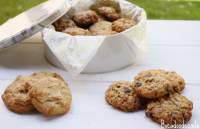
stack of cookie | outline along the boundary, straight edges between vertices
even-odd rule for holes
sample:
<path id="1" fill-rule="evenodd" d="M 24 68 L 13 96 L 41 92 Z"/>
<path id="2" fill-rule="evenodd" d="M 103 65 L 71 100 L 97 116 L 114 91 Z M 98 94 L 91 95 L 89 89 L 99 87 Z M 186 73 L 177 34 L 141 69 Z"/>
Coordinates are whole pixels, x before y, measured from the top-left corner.
<path id="1" fill-rule="evenodd" d="M 14 82 L 8 86 L 3 95 L 2 94 L 2 98 L 5 104 L 10 110 L 15 112 L 18 113 L 27 113 L 35 110 L 35 109 L 46 116 L 54 116 L 61 115 L 67 113 L 70 109 L 70 108 L 72 97 L 70 90 L 67 84 L 61 76 L 55 73 L 43 72 L 38 72 L 40 73 L 35 73 L 30 76 L 18 76 Z"/>
<path id="2" fill-rule="evenodd" d="M 180 94 L 185 87 L 185 82 L 183 78 L 179 75 L 177 73 L 163 70 L 148 70 L 139 73 L 135 78 L 133 82 L 121 81 L 113 83 L 106 92 L 106 101 L 111 105 L 116 108 L 126 112 L 135 111 L 141 109 L 145 109 L 146 116 L 150 118 L 157 123 L 170 125 L 179 124 L 183 124 L 187 122 L 191 119 L 192 115 L 193 103 L 185 97 Z"/>
<path id="3" fill-rule="evenodd" d="M 128 29 L 137 24 L 135 20 L 132 18 L 128 18 L 121 15 L 121 10 L 118 2 L 117 2 L 113 0 L 100 0 L 100 1 L 90 7 L 91 9 L 84 11 L 74 13 L 73 16 L 64 16 L 58 20 L 54 23 L 53 24 L 56 30 L 57 31 L 69 34 L 73 36 L 78 35 L 93 35 L 91 36 L 100 35 L 110 35 L 122 32 Z"/>

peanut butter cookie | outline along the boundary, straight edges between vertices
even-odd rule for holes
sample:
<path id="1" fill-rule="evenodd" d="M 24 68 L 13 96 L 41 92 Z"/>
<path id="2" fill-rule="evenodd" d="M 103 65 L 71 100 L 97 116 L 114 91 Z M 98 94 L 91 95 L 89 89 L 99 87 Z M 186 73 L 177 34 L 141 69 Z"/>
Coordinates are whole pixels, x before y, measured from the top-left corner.
<path id="1" fill-rule="evenodd" d="M 34 81 L 32 78 L 23 76 L 18 76 L 14 82 L 8 86 L 4 93 L 3 92 L 2 98 L 6 106 L 11 110 L 17 113 L 26 113 L 31 111 L 35 109 L 34 108 L 31 102 L 31 100 L 28 94 L 30 87 L 32 81 Z"/>
<path id="2" fill-rule="evenodd" d="M 63 31 L 65 33 L 69 34 L 73 36 L 80 35 L 89 35 L 90 33 L 87 29 L 83 29 L 78 27 L 74 28 L 68 28 Z"/>
<path id="3" fill-rule="evenodd" d="M 70 108 L 72 97 L 70 90 L 67 84 L 63 81 L 59 79 L 51 77 L 46 77 L 44 78 L 39 80 L 35 83 L 33 85 L 29 93 L 32 103 L 37 110 L 46 116 L 52 116 L 61 115 L 67 113 L 70 109 Z"/>
<path id="4" fill-rule="evenodd" d="M 151 118 L 154 121 L 161 124 L 167 124 L 171 125 L 178 124 L 182 124 L 186 123 L 191 119 L 192 115 L 193 103 L 185 97 L 177 93 L 170 95 L 165 97 L 149 103 L 145 112 L 146 112 L 146 116 Z"/>
<path id="5" fill-rule="evenodd" d="M 114 83 L 113 83 L 106 92 L 106 94 L 105 98 L 107 102 L 115 108 L 119 109 L 125 112 L 129 112 L 138 110 L 142 108 L 144 104 L 142 100 L 138 97 L 134 90 L 134 88 L 131 82 L 125 81 L 119 81 Z"/>
<path id="6" fill-rule="evenodd" d="M 96 23 L 89 28 L 90 32 L 94 35 L 110 35 L 118 33 L 113 31 L 112 30 L 112 23 L 107 21 L 100 21 Z"/>

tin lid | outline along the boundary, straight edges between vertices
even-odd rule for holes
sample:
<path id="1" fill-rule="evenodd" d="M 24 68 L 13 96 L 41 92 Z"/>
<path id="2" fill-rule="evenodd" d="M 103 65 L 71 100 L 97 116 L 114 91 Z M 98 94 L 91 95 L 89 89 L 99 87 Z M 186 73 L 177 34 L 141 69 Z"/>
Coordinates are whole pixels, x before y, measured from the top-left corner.
<path id="1" fill-rule="evenodd" d="M 41 4 L 28 10 L 9 20 L 7 22 L 0 26 L 0 50 L 4 48 L 6 48 L 19 42 L 31 36 L 40 31 L 46 26 L 51 24 L 55 21 L 61 17 L 71 8 L 72 4 L 74 4 L 79 0 L 48 0 L 48 1 Z"/>

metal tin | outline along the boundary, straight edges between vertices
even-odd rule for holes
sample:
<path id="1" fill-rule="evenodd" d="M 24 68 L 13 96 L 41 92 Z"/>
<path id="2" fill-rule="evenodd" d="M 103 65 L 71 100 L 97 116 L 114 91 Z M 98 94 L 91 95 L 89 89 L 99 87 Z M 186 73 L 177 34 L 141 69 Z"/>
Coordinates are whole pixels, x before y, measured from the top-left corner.
<path id="1" fill-rule="evenodd" d="M 50 0 L 48 1 L 43 3 L 26 11 L 11 19 L 7 21 L 7 22 L 0 26 L 0 50 L 1 50 L 8 47 L 20 42 L 21 41 L 31 36 L 40 31 L 48 25 L 51 24 L 58 19 L 64 15 L 70 8 L 73 2 L 77 2 L 77 0 L 74 0 L 72 3 L 72 0 Z"/>

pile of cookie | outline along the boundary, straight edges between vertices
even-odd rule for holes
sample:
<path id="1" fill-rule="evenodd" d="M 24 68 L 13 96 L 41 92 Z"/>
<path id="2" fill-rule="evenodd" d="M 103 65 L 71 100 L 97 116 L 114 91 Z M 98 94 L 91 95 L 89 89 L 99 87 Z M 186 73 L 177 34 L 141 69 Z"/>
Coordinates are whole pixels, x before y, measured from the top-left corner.
<path id="1" fill-rule="evenodd" d="M 33 111 L 37 111 L 41 113 L 46 116 L 54 116 L 61 115 L 67 113 L 70 109 L 71 102 L 72 100 L 72 96 L 69 88 L 68 85 L 61 76 L 55 73 L 45 72 L 39 72 L 37 73 L 33 73 L 32 75 L 28 76 L 18 76 L 14 82 L 8 86 L 2 96 L 3 101 L 8 108 L 9 109 L 17 113 L 28 113 Z"/>
<path id="2" fill-rule="evenodd" d="M 185 89 L 185 82 L 183 78 L 175 72 L 168 71 L 162 70 L 148 70 L 140 72 L 135 78 L 133 82 L 123 81 L 119 81 L 114 83 L 110 86 L 106 92 L 105 98 L 107 102 L 115 108 L 119 109 L 125 112 L 131 112 L 136 111 L 141 109 L 145 109 L 146 116 L 150 118 L 154 121 L 160 124 L 171 125 L 179 124 L 183 124 L 187 122 L 191 119 L 192 115 L 193 103 L 185 97 L 180 94 Z"/>
<path id="3" fill-rule="evenodd" d="M 106 0 L 108 1 L 103 0 L 105 1 L 100 1 L 100 5 L 99 3 L 98 6 L 91 6 L 91 9 L 84 11 L 78 12 L 73 14 L 73 16 L 64 16 L 58 20 L 54 23 L 53 24 L 55 28 L 55 30 L 61 32 L 69 34 L 73 36 L 78 35 L 89 35 L 93 36 L 98 35 L 110 35 L 122 32 L 136 25 L 138 23 L 133 19 L 135 18 L 129 18 L 121 15 L 121 11 L 120 7 L 110 6 L 113 4 L 104 4 L 110 1 Z"/>

